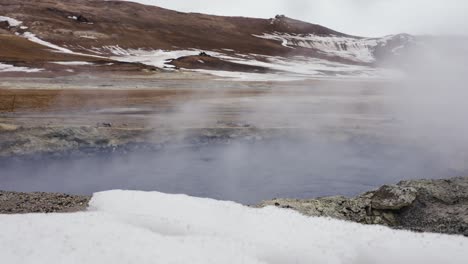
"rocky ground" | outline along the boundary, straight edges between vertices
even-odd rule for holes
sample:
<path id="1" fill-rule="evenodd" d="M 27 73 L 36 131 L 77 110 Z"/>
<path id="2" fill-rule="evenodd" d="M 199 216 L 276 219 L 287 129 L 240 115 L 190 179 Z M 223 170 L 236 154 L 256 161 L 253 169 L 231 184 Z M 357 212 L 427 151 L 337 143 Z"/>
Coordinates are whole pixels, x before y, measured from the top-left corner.
<path id="1" fill-rule="evenodd" d="M 376 190 L 368 192 L 353 198 L 347 198 L 342 196 L 328 197 L 307 200 L 289 199 L 275 199 L 263 202 L 255 207 L 275 206 L 282 208 L 295 210 L 305 215 L 327 217 L 367 224 L 375 224 L 388 226 L 397 229 L 403 229 L 421 232 L 429 232 L 464 235 L 468 237 L 468 176 L 449 179 L 439 180 L 425 180 L 403 181 L 395 185 L 386 185 Z M 0 191 L 0 213 L 5 214 L 28 213 L 52 213 L 73 212 L 85 210 L 91 197 L 87 196 L 76 196 L 64 194 L 42 193 L 20 193 Z"/>
<path id="2" fill-rule="evenodd" d="M 86 196 L 75 196 L 64 194 L 42 193 L 21 193 L 0 191 L 0 214 L 36 213 L 71 212 L 86 210 L 90 197 Z"/>
<path id="3" fill-rule="evenodd" d="M 307 200 L 287 199 L 275 199 L 262 202 L 258 207 L 273 206 L 295 210 L 309 216 L 316 216 L 329 217 L 366 224 L 378 224 L 400 229 L 406 229 L 416 231 L 468 235 L 468 176 L 450 179 L 436 180 L 425 180 L 403 181 L 395 185 L 385 185 L 376 190 L 368 192 L 353 198 L 347 198 L 342 196 L 328 197 Z"/>

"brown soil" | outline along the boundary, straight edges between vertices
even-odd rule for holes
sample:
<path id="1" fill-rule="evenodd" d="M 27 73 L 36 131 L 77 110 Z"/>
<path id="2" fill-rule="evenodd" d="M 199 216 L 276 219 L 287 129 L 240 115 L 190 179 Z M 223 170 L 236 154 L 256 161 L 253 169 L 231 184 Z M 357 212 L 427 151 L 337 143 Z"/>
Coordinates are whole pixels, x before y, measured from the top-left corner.
<path id="1" fill-rule="evenodd" d="M 89 107 L 98 108 L 114 107 L 118 106 L 122 107 L 129 106 L 136 104 L 143 106 L 147 103 L 151 105 L 159 101 L 163 101 L 170 97 L 171 98 L 187 95 L 191 93 L 190 91 L 158 90 L 72 90 L 28 90 L 24 89 L 14 90 L 6 90 L 0 89 L 0 112 L 43 111 L 59 111 L 77 109 Z"/>
<path id="2" fill-rule="evenodd" d="M 27 62 L 64 61 L 78 61 L 95 62 L 103 60 L 109 62 L 112 60 L 98 58 L 87 56 L 82 56 L 70 54 L 54 52 L 50 49 L 46 47 L 28 40 L 22 37 L 8 34 L 0 34 L 0 60 L 3 62 L 22 62 L 29 61 Z"/>
<path id="3" fill-rule="evenodd" d="M 102 73 L 111 72 L 131 72 L 135 74 L 149 72 L 156 72 L 157 68 L 137 63 L 127 63 L 114 61 L 110 59 L 90 56 L 84 56 L 65 53 L 55 52 L 49 48 L 33 42 L 21 37 L 9 34 L 0 34 L 0 62 L 16 66 L 20 66 L 43 69 L 43 71 L 35 73 L 13 72 L 1 72 L 0 76 L 19 77 L 25 76 L 29 77 L 38 76 L 45 76 L 50 77 L 68 75 L 83 73 L 93 73 L 98 72 Z M 91 65 L 60 65 L 53 62 L 66 62 L 69 61 L 76 61 L 93 63 Z"/>
<path id="4" fill-rule="evenodd" d="M 176 89 L 133 90 L 93 89 L 78 89 L 63 90 L 41 89 L 0 89 L 0 113 L 19 112 L 67 111 L 77 109 L 87 109 L 91 108 L 95 109 L 115 107 L 155 107 L 162 108 L 170 102 L 182 101 L 198 97 L 209 98 L 214 98 L 220 94 L 213 93 L 212 89 Z M 255 91 L 240 90 L 238 91 L 230 91 L 222 95 L 226 97 L 240 95 L 247 96 L 262 93 L 259 90 Z"/>
<path id="5" fill-rule="evenodd" d="M 92 47 L 115 46 L 126 48 L 158 49 L 173 50 L 194 48 L 208 50 L 233 49 L 236 53 L 247 54 L 260 54 L 278 56 L 305 55 L 349 62 L 345 59 L 332 57 L 320 53 L 313 49 L 300 48 L 292 49 L 282 46 L 279 41 L 263 39 L 253 36 L 274 32 L 281 32 L 293 34 L 345 35 L 322 26 L 282 17 L 275 19 L 259 19 L 239 17 L 225 17 L 191 13 L 183 13 L 152 6 L 147 6 L 125 1 L 67 0 L 54 1 L 42 0 L 26 0 L 19 3 L 6 0 L 0 0 L 0 4 L 3 15 L 19 19 L 32 32 L 42 39 L 63 46 L 69 47 L 75 51 L 88 52 Z M 82 17 L 81 20 L 70 19 L 71 16 Z"/>

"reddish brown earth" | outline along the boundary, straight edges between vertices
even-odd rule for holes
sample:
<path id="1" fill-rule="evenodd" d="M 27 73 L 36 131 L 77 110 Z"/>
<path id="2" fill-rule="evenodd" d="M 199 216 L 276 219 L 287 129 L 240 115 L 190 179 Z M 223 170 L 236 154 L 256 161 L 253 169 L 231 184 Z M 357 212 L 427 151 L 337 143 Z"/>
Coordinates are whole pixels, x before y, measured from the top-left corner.
<path id="1" fill-rule="evenodd" d="M 21 26 L 13 27 L 6 21 L 0 23 L 0 61 L 17 66 L 24 66 L 45 69 L 40 73 L 0 73 L 0 76 L 55 76 L 85 73 L 135 73 L 139 74 L 157 71 L 156 68 L 137 63 L 124 63 L 111 60 L 109 56 L 124 55 L 130 49 L 147 51 L 162 50 L 199 50 L 222 53 L 233 57 L 240 56 L 265 60 L 265 56 L 276 56 L 288 58 L 298 55 L 313 58 L 317 58 L 332 62 L 373 67 L 378 65 L 385 56 L 395 56 L 393 49 L 407 44 L 409 37 L 403 36 L 392 38 L 377 47 L 367 47 L 377 60 L 373 62 L 365 62 L 316 48 L 312 44 L 307 48 L 303 45 L 283 46 L 281 39 L 268 39 L 260 37 L 268 34 L 301 36 L 305 35 L 349 37 L 359 42 L 362 38 L 344 34 L 320 25 L 304 22 L 279 15 L 271 19 L 217 16 L 194 13 L 186 13 L 125 1 L 81 0 L 24 0 L 18 1 L 0 0 L 0 14 L 23 22 Z M 175 58 L 171 65 L 182 68 L 264 73 L 270 71 L 265 68 L 224 61 L 215 57 L 199 59 L 196 55 L 191 57 Z M 19 37 L 29 31 L 40 39 L 82 54 L 95 56 L 81 56 L 54 52 L 49 48 Z M 53 61 L 80 61 L 93 62 L 93 66 L 59 66 Z M 335 42 L 335 46 L 347 51 L 346 44 Z"/>
<path id="2" fill-rule="evenodd" d="M 212 89 L 171 89 L 128 89 L 124 90 L 106 89 L 22 89 L 0 89 L 0 113 L 27 112 L 43 112 L 66 111 L 89 108 L 91 106 L 96 109 L 114 107 L 161 107 L 169 103 L 172 104 L 177 101 L 183 101 L 196 98 L 219 98 L 219 94 L 213 93 Z M 241 89 L 237 90 L 231 90 L 221 94 L 225 97 L 252 96 L 264 93 L 260 90 L 252 90 Z"/>
<path id="3" fill-rule="evenodd" d="M 81 73 L 91 73 L 96 72 L 107 73 L 114 73 L 129 72 L 136 73 L 145 71 L 149 72 L 158 70 L 154 67 L 148 66 L 138 63 L 131 63 L 119 62 L 106 58 L 71 54 L 67 53 L 56 52 L 47 47 L 41 45 L 30 41 L 24 38 L 10 34 L 0 34 L 0 62 L 2 62 L 17 66 L 21 66 L 44 69 L 46 72 L 31 73 L 17 72 L 1 72 L 0 76 L 10 76 L 15 77 L 26 76 L 30 77 L 37 76 L 48 76 L 52 77 L 58 75 L 67 75 Z M 93 65 L 67 65 L 65 66 L 53 63 L 56 62 L 71 62 L 76 61 L 90 62 Z M 73 72 L 68 71 L 73 69 Z"/>
<path id="4" fill-rule="evenodd" d="M 278 17 L 278 19 L 260 19 L 240 17 L 227 17 L 190 13 L 182 13 L 153 6 L 149 6 L 123 1 L 63 0 L 56 1 L 40 0 L 24 0 L 20 1 L 0 0 L 0 12 L 4 15 L 23 21 L 23 25 L 29 27 L 27 30 L 35 34 L 40 38 L 58 45 L 65 46 L 75 51 L 88 52 L 92 47 L 117 46 L 124 48 L 161 49 L 169 50 L 184 49 L 199 49 L 208 50 L 231 49 L 238 53 L 245 54 L 252 53 L 256 54 L 280 56 L 301 55 L 326 58 L 331 60 L 346 61 L 346 59 L 324 55 L 312 49 L 301 48 L 291 49 L 283 46 L 277 41 L 258 38 L 252 35 L 261 35 L 265 33 L 280 32 L 294 34 L 345 35 L 322 26 L 303 22 L 285 17 Z M 84 35 L 97 37 L 97 39 L 83 38 Z M 81 17 L 77 20 L 70 19 L 71 16 Z"/>

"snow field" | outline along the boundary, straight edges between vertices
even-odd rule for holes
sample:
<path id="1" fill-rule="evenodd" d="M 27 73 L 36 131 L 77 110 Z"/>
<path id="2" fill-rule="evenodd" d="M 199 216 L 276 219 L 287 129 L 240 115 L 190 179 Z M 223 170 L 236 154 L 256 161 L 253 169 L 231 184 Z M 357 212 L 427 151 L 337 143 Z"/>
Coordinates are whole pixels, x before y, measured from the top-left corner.
<path id="1" fill-rule="evenodd" d="M 310 218 L 289 210 L 268 207 L 261 209 L 249 208 L 236 203 L 153 192 L 121 191 L 111 191 L 94 194 L 89 211 L 71 214 L 39 214 L 0 216 L 0 253 L 5 263 L 189 263 L 341 263 L 345 264 L 404 263 L 465 263 L 468 256 L 468 238 L 433 234 L 419 234 L 403 231 L 395 231 L 383 227 L 362 225 L 324 218 Z"/>

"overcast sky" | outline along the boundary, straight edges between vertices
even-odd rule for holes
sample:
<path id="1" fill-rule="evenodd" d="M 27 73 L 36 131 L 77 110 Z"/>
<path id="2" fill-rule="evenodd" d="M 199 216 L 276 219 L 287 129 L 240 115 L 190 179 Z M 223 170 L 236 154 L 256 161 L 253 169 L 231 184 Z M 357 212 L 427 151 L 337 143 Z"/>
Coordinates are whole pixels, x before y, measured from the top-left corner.
<path id="1" fill-rule="evenodd" d="M 135 2 L 150 4 L 186 12 L 196 12 L 221 15 L 270 18 L 277 14 L 284 14 L 290 17 L 314 23 L 320 24 L 345 33 L 366 36 L 378 36 L 396 33 L 429 34 L 468 34 L 468 0 L 233 0 L 131 0 Z"/>

